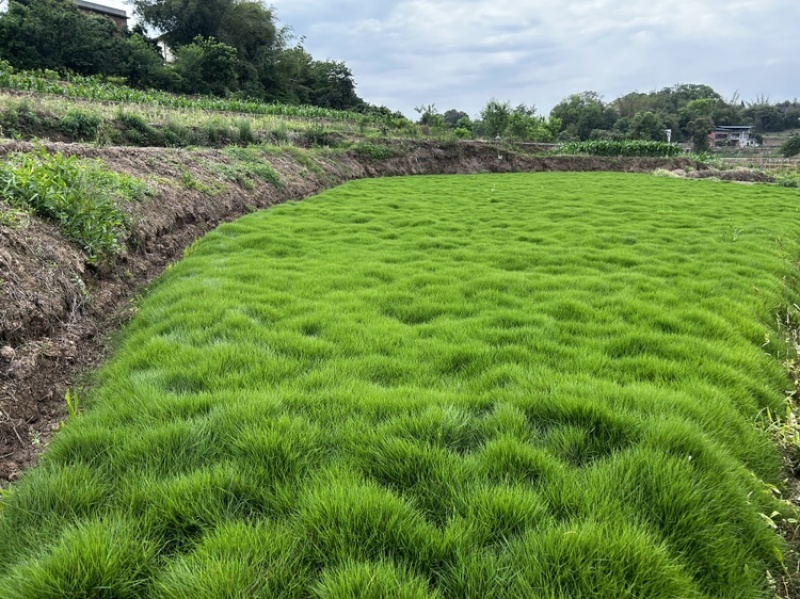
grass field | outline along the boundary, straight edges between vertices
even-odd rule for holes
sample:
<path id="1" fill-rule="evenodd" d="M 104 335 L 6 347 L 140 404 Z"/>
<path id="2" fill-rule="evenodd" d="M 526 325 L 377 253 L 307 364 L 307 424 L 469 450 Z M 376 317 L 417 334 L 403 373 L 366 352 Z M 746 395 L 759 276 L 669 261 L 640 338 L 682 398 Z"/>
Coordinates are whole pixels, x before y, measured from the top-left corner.
<path id="1" fill-rule="evenodd" d="M 800 207 L 798 190 L 628 175 L 587 173 L 385 179 L 352 183 L 311 199 L 248 216 L 207 236 L 151 288 L 92 393 L 53 441 L 42 461 L 0 503 L 0 598 L 92 597 L 557 598 L 770 598 L 765 571 L 780 572 L 782 543 L 766 521 L 778 506 L 767 487 L 781 480 L 781 458 L 762 426 L 766 409 L 781 412 L 788 381 L 782 362 L 789 354 L 775 316 L 796 302 Z"/>

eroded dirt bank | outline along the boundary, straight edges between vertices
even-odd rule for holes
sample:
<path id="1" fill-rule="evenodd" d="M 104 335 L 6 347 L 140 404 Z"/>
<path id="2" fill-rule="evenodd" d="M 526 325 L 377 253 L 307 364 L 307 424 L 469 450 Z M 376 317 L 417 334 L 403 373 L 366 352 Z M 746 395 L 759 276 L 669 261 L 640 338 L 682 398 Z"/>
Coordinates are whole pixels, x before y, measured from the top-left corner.
<path id="1" fill-rule="evenodd" d="M 601 171 L 650 172 L 658 168 L 674 169 L 701 166 L 684 159 L 605 159 L 574 157 L 532 157 L 484 143 L 437 144 L 431 142 L 403 143 L 395 157 L 382 160 L 367 159 L 354 152 L 315 155 L 313 168 L 290 152 L 276 153 L 268 158 L 281 180 L 281 186 L 261 182 L 246 187 L 215 174 L 228 160 L 224 151 L 118 147 L 103 148 L 76 144 L 46 144 L 47 151 L 100 159 L 112 169 L 147 179 L 155 192 L 153 197 L 129 206 L 134 225 L 127 243 L 127 253 L 114 264 L 97 269 L 87 266 L 79 249 L 64 239 L 53 224 L 34 218 L 12 227 L 0 224 L 0 486 L 8 485 L 34 460 L 67 413 L 65 391 L 86 384 L 87 376 L 108 354 L 111 334 L 131 316 L 131 299 L 168 264 L 180 258 L 184 247 L 222 222 L 232 220 L 248 212 L 290 200 L 304 198 L 352 179 L 399 175 L 529 171 Z M 0 146 L 0 155 L 33 149 L 30 143 L 8 143 Z"/>

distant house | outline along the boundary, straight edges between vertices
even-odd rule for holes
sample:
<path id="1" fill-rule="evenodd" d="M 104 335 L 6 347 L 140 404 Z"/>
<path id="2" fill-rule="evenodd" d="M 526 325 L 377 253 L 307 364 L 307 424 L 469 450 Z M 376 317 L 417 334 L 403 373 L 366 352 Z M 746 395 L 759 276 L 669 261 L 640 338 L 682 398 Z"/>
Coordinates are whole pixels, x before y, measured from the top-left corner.
<path id="1" fill-rule="evenodd" d="M 97 15 L 109 18 L 116 24 L 119 29 L 126 29 L 128 19 L 126 10 L 111 7 L 96 3 L 83 0 L 73 0 L 81 12 L 88 15 Z"/>
<path id="2" fill-rule="evenodd" d="M 755 147 L 758 145 L 752 134 L 754 127 L 750 126 L 718 126 L 709 135 L 711 145 L 722 145 L 737 146 L 741 148 L 748 147 Z"/>

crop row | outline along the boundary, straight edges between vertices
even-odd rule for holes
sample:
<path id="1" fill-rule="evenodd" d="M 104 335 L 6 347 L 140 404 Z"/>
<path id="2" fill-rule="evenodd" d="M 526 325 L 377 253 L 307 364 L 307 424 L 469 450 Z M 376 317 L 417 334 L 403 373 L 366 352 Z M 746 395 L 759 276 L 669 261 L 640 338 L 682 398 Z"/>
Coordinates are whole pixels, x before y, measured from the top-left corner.
<path id="1" fill-rule="evenodd" d="M 102 101 L 147 104 L 165 107 L 221 112 L 232 112 L 263 115 L 355 121 L 363 120 L 366 116 L 355 112 L 341 111 L 311 106 L 265 103 L 252 100 L 232 98 L 219 98 L 196 96 L 183 96 L 155 90 L 139 90 L 120 84 L 107 82 L 95 77 L 72 75 L 65 80 L 60 79 L 54 72 L 16 72 L 6 61 L 0 61 L 0 88 L 5 89 Z"/>
<path id="2" fill-rule="evenodd" d="M 638 140 L 617 141 L 599 140 L 591 141 L 562 143 L 553 151 L 558 154 L 603 156 L 608 157 L 674 157 L 683 154 L 683 149 L 680 145 L 663 142 Z"/>

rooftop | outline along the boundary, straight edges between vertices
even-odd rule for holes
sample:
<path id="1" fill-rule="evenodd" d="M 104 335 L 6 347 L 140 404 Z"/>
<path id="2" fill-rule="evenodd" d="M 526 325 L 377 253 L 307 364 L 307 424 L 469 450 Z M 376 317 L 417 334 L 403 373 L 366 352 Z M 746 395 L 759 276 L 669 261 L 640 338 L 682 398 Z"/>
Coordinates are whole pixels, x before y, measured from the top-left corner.
<path id="1" fill-rule="evenodd" d="M 127 19 L 127 13 L 125 10 L 107 6 L 93 2 L 91 2 L 84 0 L 73 0 L 78 7 L 104 14 L 121 18 Z"/>

